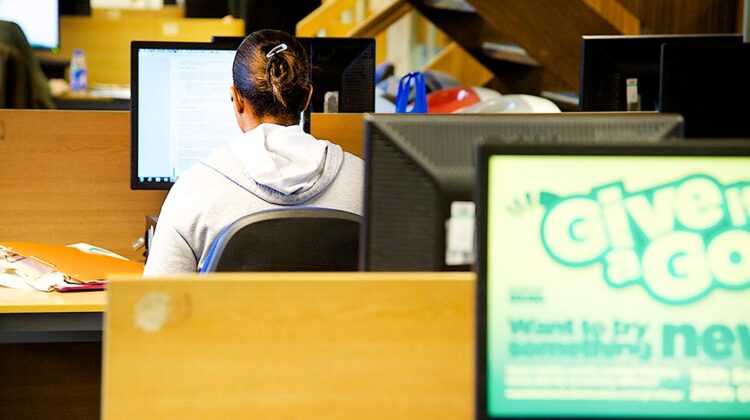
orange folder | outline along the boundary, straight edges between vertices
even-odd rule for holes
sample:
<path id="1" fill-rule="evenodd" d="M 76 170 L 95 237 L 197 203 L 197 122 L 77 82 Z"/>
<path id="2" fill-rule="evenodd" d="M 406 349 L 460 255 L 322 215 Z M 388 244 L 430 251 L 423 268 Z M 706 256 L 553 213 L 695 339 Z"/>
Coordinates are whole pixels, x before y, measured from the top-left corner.
<path id="1" fill-rule="evenodd" d="M 58 245 L 18 242 L 4 242 L 0 245 L 10 249 L 14 252 L 27 258 L 31 258 L 55 269 L 82 283 L 105 280 L 109 274 L 142 274 L 144 267 L 142 263 L 124 260 L 110 256 L 87 253 L 75 248 Z"/>

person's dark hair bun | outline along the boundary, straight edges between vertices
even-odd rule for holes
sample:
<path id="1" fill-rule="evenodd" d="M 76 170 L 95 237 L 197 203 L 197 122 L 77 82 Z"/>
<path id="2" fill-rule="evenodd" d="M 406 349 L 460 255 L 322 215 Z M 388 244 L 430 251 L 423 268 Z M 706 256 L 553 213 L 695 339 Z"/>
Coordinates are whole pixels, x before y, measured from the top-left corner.
<path id="1" fill-rule="evenodd" d="M 243 97 L 249 101 L 255 114 L 260 117 L 269 115 L 287 124 L 293 124 L 299 122 L 299 116 L 305 108 L 310 88 L 309 64 L 305 50 L 294 37 L 282 31 L 270 30 L 261 30 L 248 35 L 238 49 L 233 63 L 233 75 L 234 83 Z"/>

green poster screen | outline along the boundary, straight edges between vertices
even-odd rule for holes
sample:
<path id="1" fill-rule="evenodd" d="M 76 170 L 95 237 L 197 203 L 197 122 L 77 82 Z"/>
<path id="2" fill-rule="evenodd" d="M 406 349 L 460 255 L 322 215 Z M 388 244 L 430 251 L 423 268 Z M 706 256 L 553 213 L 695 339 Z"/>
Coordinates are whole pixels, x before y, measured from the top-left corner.
<path id="1" fill-rule="evenodd" d="M 490 417 L 564 416 L 619 417 L 693 417 L 750 418 L 750 157 L 574 156 L 495 155 L 489 160 L 487 268 L 487 406 Z"/>

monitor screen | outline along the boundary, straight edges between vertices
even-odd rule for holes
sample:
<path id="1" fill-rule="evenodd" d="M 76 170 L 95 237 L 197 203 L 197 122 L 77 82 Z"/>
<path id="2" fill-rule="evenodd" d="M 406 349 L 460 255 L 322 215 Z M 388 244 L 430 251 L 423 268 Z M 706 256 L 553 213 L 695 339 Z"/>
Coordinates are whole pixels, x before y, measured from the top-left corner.
<path id="1" fill-rule="evenodd" d="M 0 0 L 0 20 L 11 21 L 17 23 L 21 28 L 26 36 L 30 45 L 34 48 L 43 49 L 52 49 L 59 48 L 59 27 L 58 0 L 28 0 L 24 1 L 14 0 Z"/>
<path id="2" fill-rule="evenodd" d="M 747 144 L 675 142 L 634 146 L 607 145 L 530 147 L 515 145 L 481 146 L 479 152 L 477 327 L 477 418 L 748 418 L 750 399 L 750 148 Z"/>
<path id="3" fill-rule="evenodd" d="M 750 113 L 750 44 L 726 45 L 676 45 L 668 44 L 663 46 L 661 69 L 661 83 L 660 90 L 661 104 L 660 111 L 681 114 L 685 119 L 685 136 L 692 138 L 750 138 L 750 125 L 747 120 Z"/>
<path id="4" fill-rule="evenodd" d="M 232 83 L 232 65 L 236 50 L 203 43 L 145 42 L 132 42 L 131 49 L 131 187 L 135 189 L 168 189 L 182 173 L 216 147 L 227 143 L 241 132 L 236 121 L 230 95 Z"/>
<path id="5" fill-rule="evenodd" d="M 472 225 L 474 218 L 472 205 L 475 173 L 474 148 L 477 141 L 491 135 L 501 142 L 555 143 L 581 139 L 604 142 L 633 139 L 656 141 L 666 137 L 681 136 L 682 117 L 652 113 L 592 114 L 582 113 L 557 114 L 416 115 L 367 115 L 365 122 L 366 183 L 361 253 L 362 269 L 369 271 L 423 271 L 468 270 L 474 261 L 473 236 L 466 233 L 466 224 Z"/>
<path id="6" fill-rule="evenodd" d="M 585 111 L 625 111 L 632 110 L 653 111 L 658 110 L 661 46 L 666 43 L 694 44 L 709 43 L 736 44 L 742 43 L 742 35 L 705 35 L 655 35 L 633 36 L 584 36 L 582 40 L 580 94 L 580 110 Z"/>

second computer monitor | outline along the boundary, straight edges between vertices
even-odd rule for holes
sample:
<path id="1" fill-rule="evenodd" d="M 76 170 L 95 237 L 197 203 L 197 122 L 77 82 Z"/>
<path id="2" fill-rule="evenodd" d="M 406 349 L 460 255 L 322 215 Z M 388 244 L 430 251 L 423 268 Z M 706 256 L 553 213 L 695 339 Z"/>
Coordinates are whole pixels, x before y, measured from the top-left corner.
<path id="1" fill-rule="evenodd" d="M 685 136 L 692 138 L 750 138 L 750 125 L 747 120 L 750 115 L 750 44 L 698 45 L 665 44 L 662 51 L 660 95 L 660 111 L 681 114 L 685 119 Z"/>
<path id="2" fill-rule="evenodd" d="M 661 48 L 662 44 L 741 44 L 743 38 L 739 35 L 702 35 L 658 35 L 636 36 L 584 36 L 582 41 L 580 78 L 580 110 L 585 111 L 626 111 L 631 110 L 654 111 L 659 109 L 659 83 Z"/>
<path id="3" fill-rule="evenodd" d="M 741 202 L 750 190 L 750 146 L 740 143 L 678 141 L 637 146 L 591 145 L 584 147 L 497 145 L 480 148 L 478 163 L 478 247 L 476 317 L 476 419 L 540 418 L 639 419 L 747 419 L 750 371 L 750 306 L 750 208 Z"/>
<path id="4" fill-rule="evenodd" d="M 474 151 L 475 143 L 490 137 L 504 143 L 556 144 L 582 140 L 601 143 L 620 140 L 655 141 L 665 137 L 681 136 L 682 120 L 678 115 L 642 114 L 595 115 L 583 113 L 566 114 L 406 115 L 383 115 L 373 114 L 366 116 L 365 151 L 366 157 L 364 219 L 360 260 L 364 271 L 425 271 L 468 270 L 473 260 L 473 235 L 466 229 L 473 229 Z"/>
<path id="5" fill-rule="evenodd" d="M 30 2 L 17 1 L 0 1 L 0 20 L 11 21 L 19 25 L 23 31 L 29 43 L 33 48 L 42 49 L 55 49 L 60 47 L 59 26 L 58 0 L 37 0 Z"/>

